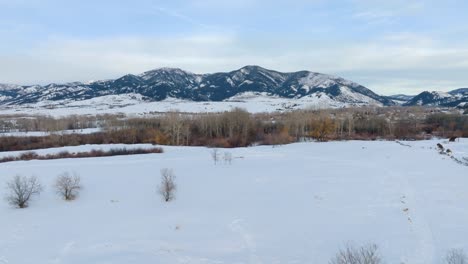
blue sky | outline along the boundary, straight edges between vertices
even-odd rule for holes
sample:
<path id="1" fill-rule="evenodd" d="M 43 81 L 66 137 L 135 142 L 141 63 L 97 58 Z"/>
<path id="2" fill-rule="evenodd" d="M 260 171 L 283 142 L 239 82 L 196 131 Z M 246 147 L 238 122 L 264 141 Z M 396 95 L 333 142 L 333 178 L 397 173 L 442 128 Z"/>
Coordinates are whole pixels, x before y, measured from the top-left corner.
<path id="1" fill-rule="evenodd" d="M 282 71 L 307 70 L 337 75 L 360 83 L 379 93 L 386 94 L 401 93 L 414 94 L 424 90 L 447 90 L 468 86 L 468 1 L 374 0 L 350 0 L 336 1 L 314 0 L 240 0 L 234 1 L 212 0 L 134 1 L 86 0 L 0 0 L 0 83 L 25 84 L 92 80 L 114 78 L 127 73 L 137 74 L 157 67 L 177 67 L 198 73 L 226 71 L 253 64 Z"/>

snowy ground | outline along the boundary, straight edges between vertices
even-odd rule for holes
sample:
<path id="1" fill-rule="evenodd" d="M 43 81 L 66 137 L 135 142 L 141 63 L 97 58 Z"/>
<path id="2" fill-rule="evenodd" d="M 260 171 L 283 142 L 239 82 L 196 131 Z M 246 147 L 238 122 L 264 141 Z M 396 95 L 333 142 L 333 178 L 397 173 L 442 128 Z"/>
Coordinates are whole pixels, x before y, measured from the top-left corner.
<path id="1" fill-rule="evenodd" d="M 360 104 L 356 104 L 342 103 L 332 99 L 325 94 L 308 96 L 297 99 L 290 99 L 272 96 L 264 94 L 245 93 L 233 97 L 228 100 L 221 102 L 198 102 L 183 100 L 172 98 L 157 102 L 151 102 L 143 100 L 142 96 L 138 94 L 112 95 L 99 97 L 87 100 L 77 101 L 46 101 L 35 104 L 16 106 L 0 106 L 1 114 L 38 115 L 63 116 L 76 115 L 117 114 L 143 115 L 157 112 L 165 112 L 177 110 L 184 112 L 193 112 L 197 113 L 229 111 L 237 107 L 243 108 L 252 113 L 284 111 L 299 109 L 342 108 L 340 107 L 359 106 Z M 364 104 L 378 105 L 382 105 L 377 102 L 372 101 Z M 363 100 L 363 98 L 352 98 L 358 100 Z"/>
<path id="2" fill-rule="evenodd" d="M 17 162 L 0 164 L 0 186 L 16 174 L 37 176 L 46 188 L 43 193 L 32 202 L 28 209 L 13 209 L 4 202 L 0 202 L 0 263 L 114 263 L 247 263 L 258 264 L 309 263 L 326 264 L 338 249 L 348 243 L 362 244 L 372 242 L 377 243 L 387 263 L 426 264 L 438 264 L 448 248 L 468 248 L 468 168 L 437 152 L 435 148 L 439 140 L 414 142 L 402 142 L 410 147 L 391 142 L 361 142 L 300 143 L 277 147 L 265 146 L 229 150 L 235 158 L 231 165 L 223 164 L 214 165 L 208 148 L 184 147 L 164 147 L 165 153 L 116 157 Z M 67 203 L 56 196 L 51 186 L 55 177 L 63 171 L 74 171 L 81 175 L 84 188 L 78 200 Z M 156 194 L 156 187 L 159 183 L 159 170 L 164 167 L 173 168 L 177 176 L 178 191 L 176 200 L 165 204 Z M 468 139 L 455 143 L 443 144 L 460 157 L 468 153 Z M 96 146 L 80 146 L 80 150 Z M 6 190 L 1 186 L 0 195 Z"/>

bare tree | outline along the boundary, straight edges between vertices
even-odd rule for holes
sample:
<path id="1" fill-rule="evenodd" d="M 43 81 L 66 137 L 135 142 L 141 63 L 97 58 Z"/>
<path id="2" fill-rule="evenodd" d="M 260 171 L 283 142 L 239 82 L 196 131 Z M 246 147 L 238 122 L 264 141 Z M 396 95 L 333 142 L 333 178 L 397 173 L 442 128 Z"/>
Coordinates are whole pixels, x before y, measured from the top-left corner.
<path id="1" fill-rule="evenodd" d="M 232 154 L 229 152 L 224 152 L 223 157 L 224 163 L 227 164 L 231 164 L 232 162 Z"/>
<path id="2" fill-rule="evenodd" d="M 216 165 L 220 158 L 219 150 L 217 148 L 213 148 L 215 149 L 212 149 L 211 154 L 211 156 L 213 160 L 215 165 Z"/>
<path id="3" fill-rule="evenodd" d="M 159 193 L 167 203 L 168 202 L 174 199 L 175 199 L 175 192 L 177 188 L 175 181 L 175 176 L 172 169 L 164 168 L 165 169 L 161 169 L 161 184 L 159 187 Z"/>
<path id="4" fill-rule="evenodd" d="M 173 145 L 179 145 L 182 143 L 183 129 L 184 125 L 183 118 L 179 112 L 177 111 L 173 111 L 165 114 L 163 121 L 163 127 L 165 131 L 169 134 L 171 143 Z"/>
<path id="5" fill-rule="evenodd" d="M 348 245 L 345 249 L 340 250 L 336 255 L 330 262 L 330 264 L 379 264 L 384 263 L 378 253 L 378 248 L 374 243 L 369 245 L 358 248 L 353 247 Z"/>
<path id="6" fill-rule="evenodd" d="M 58 176 L 55 182 L 55 186 L 54 186 L 58 195 L 62 196 L 66 201 L 74 200 L 78 194 L 79 191 L 82 187 L 80 183 L 81 181 L 80 176 L 75 173 L 74 173 L 72 177 L 68 172 L 65 172 Z"/>
<path id="7" fill-rule="evenodd" d="M 39 195 L 43 188 L 35 176 L 27 177 L 17 175 L 9 182 L 7 182 L 7 189 L 9 192 L 5 198 L 10 205 L 15 206 L 20 208 L 24 208 L 28 207 L 28 204 L 32 196 Z"/>
<path id="8" fill-rule="evenodd" d="M 448 264 L 468 264 L 468 258 L 464 251 L 460 249 L 451 249 L 447 254 L 445 258 L 445 263 Z"/>

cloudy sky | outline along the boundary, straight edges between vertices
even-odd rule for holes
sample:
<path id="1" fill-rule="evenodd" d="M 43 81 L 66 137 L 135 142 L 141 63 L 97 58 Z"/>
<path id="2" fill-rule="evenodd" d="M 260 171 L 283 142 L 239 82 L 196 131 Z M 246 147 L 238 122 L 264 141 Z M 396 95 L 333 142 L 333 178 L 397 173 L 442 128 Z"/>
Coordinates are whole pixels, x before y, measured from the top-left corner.
<path id="1" fill-rule="evenodd" d="M 92 80 L 114 78 L 127 73 L 137 74 L 158 67 L 178 67 L 197 73 L 206 73 L 233 70 L 249 64 L 282 71 L 307 70 L 337 75 L 360 83 L 380 94 L 406 93 L 415 94 L 423 90 L 447 90 L 468 86 L 468 2 L 456 0 L 434 1 L 410 0 L 232 0 L 173 0 L 169 1 L 147 0 L 120 1 L 113 0 L 0 0 L 0 83 L 28 84 Z"/>

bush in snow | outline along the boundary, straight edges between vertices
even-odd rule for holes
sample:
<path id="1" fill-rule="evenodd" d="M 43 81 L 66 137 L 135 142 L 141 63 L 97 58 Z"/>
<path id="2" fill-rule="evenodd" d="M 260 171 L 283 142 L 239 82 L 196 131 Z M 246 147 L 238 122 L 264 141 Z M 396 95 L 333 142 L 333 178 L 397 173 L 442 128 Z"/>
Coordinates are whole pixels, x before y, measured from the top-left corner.
<path id="1" fill-rule="evenodd" d="M 215 165 L 216 165 L 220 158 L 220 154 L 218 149 L 214 148 L 213 150 L 212 148 L 211 155 L 211 156 L 213 160 Z"/>
<path id="2" fill-rule="evenodd" d="M 468 258 L 464 251 L 460 249 L 453 249 L 449 251 L 446 256 L 445 261 L 446 264 L 468 264 Z"/>
<path id="3" fill-rule="evenodd" d="M 232 154 L 229 152 L 224 152 L 223 159 L 225 164 L 231 164 L 232 162 Z"/>
<path id="4" fill-rule="evenodd" d="M 67 172 L 64 173 L 58 176 L 55 182 L 55 187 L 57 194 L 64 198 L 66 201 L 74 200 L 78 194 L 79 190 L 82 188 L 81 183 L 80 185 L 81 180 L 79 175 L 75 174 L 72 176 Z"/>
<path id="5" fill-rule="evenodd" d="M 43 188 L 35 176 L 27 177 L 16 175 L 11 181 L 7 182 L 7 187 L 8 193 L 5 198 L 8 203 L 13 206 L 21 208 L 25 208 L 28 207 L 28 203 L 33 195 L 39 195 Z"/>
<path id="6" fill-rule="evenodd" d="M 175 192 L 177 188 L 176 184 L 175 183 L 175 176 L 172 169 L 169 169 L 165 168 L 161 170 L 161 183 L 159 187 L 159 193 L 163 198 L 166 202 L 168 202 L 174 199 L 175 199 Z"/>
<path id="7" fill-rule="evenodd" d="M 437 149 L 438 148 L 440 153 L 443 153 L 445 149 L 444 148 L 442 144 L 438 143 L 437 145 Z"/>
<path id="8" fill-rule="evenodd" d="M 341 249 L 336 255 L 330 262 L 330 264 L 379 264 L 383 263 L 382 259 L 378 253 L 378 248 L 374 243 L 369 245 L 357 248 L 351 246 L 347 246 L 345 249 Z"/>

